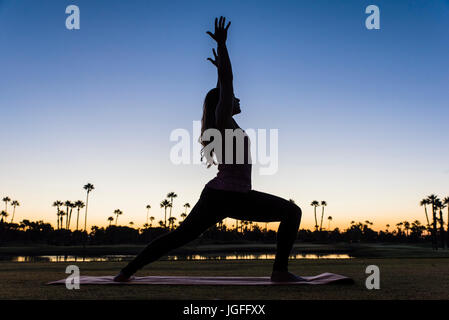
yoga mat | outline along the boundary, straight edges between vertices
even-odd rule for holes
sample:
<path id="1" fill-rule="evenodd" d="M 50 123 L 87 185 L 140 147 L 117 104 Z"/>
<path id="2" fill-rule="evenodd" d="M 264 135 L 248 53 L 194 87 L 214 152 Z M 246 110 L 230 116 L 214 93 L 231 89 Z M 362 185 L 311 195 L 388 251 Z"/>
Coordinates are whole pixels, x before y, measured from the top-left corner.
<path id="1" fill-rule="evenodd" d="M 334 284 L 351 284 L 355 282 L 352 279 L 341 275 L 330 273 L 323 273 L 315 276 L 304 276 L 304 281 L 294 282 L 272 282 L 269 277 L 223 277 L 217 276 L 211 277 L 197 276 L 157 276 L 133 277 L 131 281 L 127 282 L 113 282 L 113 276 L 80 276 L 80 285 L 91 285 L 221 285 L 280 285 L 302 285 L 307 284 L 311 285 Z M 61 279 L 63 280 L 54 281 L 47 283 L 48 285 L 65 284 L 66 279 Z"/>

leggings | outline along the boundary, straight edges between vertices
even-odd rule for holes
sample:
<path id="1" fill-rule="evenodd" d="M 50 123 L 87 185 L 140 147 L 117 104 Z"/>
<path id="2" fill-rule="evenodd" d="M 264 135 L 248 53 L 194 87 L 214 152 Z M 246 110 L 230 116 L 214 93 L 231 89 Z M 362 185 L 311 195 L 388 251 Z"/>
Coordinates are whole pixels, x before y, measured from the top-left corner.
<path id="1" fill-rule="evenodd" d="M 123 274 L 130 276 L 147 264 L 157 260 L 172 250 L 186 244 L 195 239 L 212 226 L 226 218 L 263 222 L 280 221 L 277 236 L 277 244 L 276 255 L 272 271 L 287 271 L 288 259 L 294 242 L 296 238 L 301 219 L 301 209 L 294 203 L 273 195 L 252 190 L 248 192 L 240 192 L 220 190 L 205 187 L 202 192 L 200 198 L 186 218 L 178 228 L 153 240 L 141 253 L 122 270 Z"/>

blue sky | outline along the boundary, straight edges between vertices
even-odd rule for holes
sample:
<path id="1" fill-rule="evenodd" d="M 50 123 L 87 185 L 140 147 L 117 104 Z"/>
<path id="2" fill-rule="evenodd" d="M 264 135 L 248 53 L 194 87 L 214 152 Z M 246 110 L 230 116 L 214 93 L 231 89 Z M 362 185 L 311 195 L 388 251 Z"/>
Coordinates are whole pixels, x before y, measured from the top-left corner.
<path id="1" fill-rule="evenodd" d="M 293 199 L 305 210 L 304 226 L 312 226 L 311 200 L 325 200 L 330 204 L 327 209 L 337 225 L 346 225 L 352 220 L 372 220 L 377 228 L 406 219 L 423 221 L 423 211 L 416 205 L 421 198 L 433 192 L 449 196 L 449 151 L 447 147 L 449 115 L 449 1 L 443 1 L 152 1 L 24 1 L 0 1 L 0 110 L 0 136 L 3 142 L 0 160 L 0 195 L 19 199 L 22 205 L 16 217 L 53 221 L 55 214 L 50 206 L 53 201 L 85 199 L 82 185 L 89 181 L 96 185 L 91 204 L 91 223 L 106 224 L 106 219 L 117 207 L 123 211 L 122 222 L 144 223 L 146 203 L 152 204 L 152 214 L 158 219 L 163 216 L 158 204 L 170 190 L 179 193 L 174 212 L 178 216 L 185 201 L 194 204 L 203 186 L 217 171 L 196 165 L 175 167 L 169 160 L 170 132 L 177 128 L 191 129 L 193 120 L 200 120 L 204 94 L 216 84 L 216 70 L 207 60 L 215 43 L 204 33 L 212 28 L 214 16 L 224 15 L 232 21 L 228 45 L 234 71 L 235 94 L 240 98 L 243 113 L 235 118 L 242 128 L 279 128 L 279 172 L 272 176 L 253 175 L 253 188 Z M 79 5 L 81 13 L 81 30 L 65 29 L 65 7 L 71 4 Z M 365 9 L 370 3 L 380 7 L 381 30 L 367 30 Z"/>

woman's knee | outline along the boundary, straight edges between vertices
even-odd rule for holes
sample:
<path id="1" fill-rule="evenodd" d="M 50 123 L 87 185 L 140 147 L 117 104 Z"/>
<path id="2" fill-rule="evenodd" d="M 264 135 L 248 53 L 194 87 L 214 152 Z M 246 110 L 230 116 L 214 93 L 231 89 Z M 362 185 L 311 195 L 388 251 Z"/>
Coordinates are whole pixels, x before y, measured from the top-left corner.
<path id="1" fill-rule="evenodd" d="M 292 222 L 298 224 L 300 223 L 302 216 L 302 211 L 300 207 L 293 203 L 290 203 L 289 209 L 288 212 L 288 219 Z"/>

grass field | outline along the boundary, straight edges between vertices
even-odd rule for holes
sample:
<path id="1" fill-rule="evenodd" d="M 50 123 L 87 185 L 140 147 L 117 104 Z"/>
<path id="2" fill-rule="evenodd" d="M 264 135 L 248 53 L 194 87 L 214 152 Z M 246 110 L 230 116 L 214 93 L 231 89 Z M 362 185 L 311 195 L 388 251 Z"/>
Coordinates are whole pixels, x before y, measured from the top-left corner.
<path id="1" fill-rule="evenodd" d="M 65 267 L 71 263 L 24 263 L 0 262 L 0 299 L 449 299 L 449 258 L 394 258 L 384 259 L 372 258 L 368 259 L 334 260 L 293 260 L 290 264 L 290 271 L 302 275 L 312 275 L 324 272 L 332 272 L 352 277 L 356 281 L 355 285 L 297 286 L 260 286 L 255 287 L 241 286 L 170 286 L 166 285 L 118 286 L 103 286 L 81 285 L 81 290 L 68 290 L 63 286 L 46 286 L 45 282 L 66 278 Z M 197 276 L 201 275 L 218 276 L 266 276 L 270 274 L 272 261 L 257 261 L 246 260 L 242 261 L 158 261 L 142 270 L 138 275 L 186 275 Z M 124 263 L 106 262 L 89 262 L 87 263 L 77 263 L 81 271 L 81 275 L 115 275 Z M 365 289 L 366 265 L 376 264 L 380 268 L 381 290 L 369 290 Z"/>

